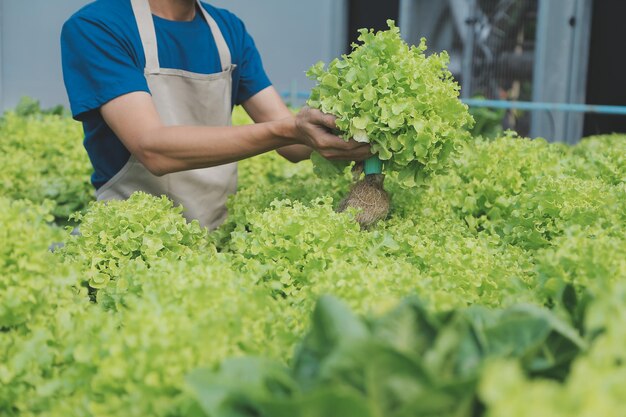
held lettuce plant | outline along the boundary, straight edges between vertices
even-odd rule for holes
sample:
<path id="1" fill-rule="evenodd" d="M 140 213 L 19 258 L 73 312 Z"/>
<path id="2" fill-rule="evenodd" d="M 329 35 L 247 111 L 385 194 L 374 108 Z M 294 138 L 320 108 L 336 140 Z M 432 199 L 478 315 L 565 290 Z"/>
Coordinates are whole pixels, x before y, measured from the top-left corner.
<path id="1" fill-rule="evenodd" d="M 389 19 L 389 30 L 377 32 L 361 29 L 359 42 L 350 54 L 334 60 L 325 68 L 323 63 L 319 62 L 308 71 L 307 75 L 318 83 L 312 93 L 307 105 L 337 117 L 337 126 L 344 138 L 372 144 L 372 152 L 382 159 L 387 172 L 397 172 L 402 184 L 408 187 L 418 185 L 428 176 L 445 168 L 448 156 L 456 150 L 460 143 L 469 139 L 469 134 L 465 128 L 474 124 L 466 106 L 458 100 L 459 87 L 447 69 L 449 59 L 447 53 L 424 55 L 427 48 L 423 38 L 418 46 L 408 46 L 401 38 L 399 28 Z M 333 172 L 328 163 L 317 157 L 313 162 L 321 166 L 317 172 Z M 340 169 L 348 164 L 332 163 Z"/>

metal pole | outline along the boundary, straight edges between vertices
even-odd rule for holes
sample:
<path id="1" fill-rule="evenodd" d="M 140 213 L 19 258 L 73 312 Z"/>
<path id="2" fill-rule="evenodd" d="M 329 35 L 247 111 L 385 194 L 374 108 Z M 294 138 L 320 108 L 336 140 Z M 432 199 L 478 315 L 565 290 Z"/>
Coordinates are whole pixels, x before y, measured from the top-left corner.
<path id="1" fill-rule="evenodd" d="M 543 87 L 545 83 L 546 55 L 547 39 L 549 20 L 548 21 L 549 7 L 548 0 L 539 0 L 539 4 L 537 12 L 537 38 L 535 41 L 535 65 L 533 71 L 533 101 L 539 101 L 543 100 Z M 530 124 L 530 133 L 532 137 L 541 136 L 542 127 L 541 120 L 544 116 L 541 112 L 533 112 Z"/>
<path id="2" fill-rule="evenodd" d="M 414 15 L 413 11 L 414 5 L 415 0 L 400 0 L 399 20 L 398 25 L 401 31 L 402 36 L 404 40 L 408 43 L 412 40 L 414 34 L 413 27 Z"/>
<path id="3" fill-rule="evenodd" d="M 567 101 L 571 103 L 584 103 L 586 99 L 586 90 L 588 63 L 591 33 L 591 24 L 592 0 L 576 0 L 573 19 L 569 24 L 573 27 L 572 50 L 570 57 L 570 62 L 571 74 L 569 82 L 567 94 Z M 573 143 L 579 140 L 582 135 L 584 124 L 584 118 L 579 115 L 573 115 L 567 114 L 565 120 L 565 138 L 568 143 Z"/>
<path id="4" fill-rule="evenodd" d="M 472 91 L 473 67 L 473 60 L 475 40 L 475 27 L 476 9 L 477 5 L 476 0 L 466 0 L 469 4 L 469 9 L 468 18 L 466 22 L 466 41 L 464 45 L 462 71 L 462 79 L 461 98 L 470 98 Z"/>
<path id="5" fill-rule="evenodd" d="M 548 22 L 549 7 L 548 0 L 539 0 L 538 12 L 536 48 L 535 51 L 535 61 L 533 77 L 533 91 L 532 93 L 533 101 L 542 101 L 542 92 L 545 81 L 546 53 L 547 35 L 549 20 Z M 533 112 L 531 122 L 531 128 L 530 132 L 532 137 L 540 136 L 541 128 L 541 122 L 540 118 L 544 116 L 538 112 Z"/>

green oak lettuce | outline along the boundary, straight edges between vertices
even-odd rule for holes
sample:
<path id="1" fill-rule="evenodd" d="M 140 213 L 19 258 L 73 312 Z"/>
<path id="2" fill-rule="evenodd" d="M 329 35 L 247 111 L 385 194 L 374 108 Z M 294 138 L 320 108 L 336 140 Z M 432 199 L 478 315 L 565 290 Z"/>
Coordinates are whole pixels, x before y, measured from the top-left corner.
<path id="1" fill-rule="evenodd" d="M 474 123 L 466 106 L 458 100 L 459 87 L 447 69 L 449 59 L 446 52 L 425 55 L 426 45 L 423 38 L 418 46 L 409 46 L 402 40 L 399 29 L 389 20 L 389 30 L 375 33 L 362 28 L 359 38 L 360 44 L 350 53 L 332 61 L 326 69 L 321 61 L 308 71 L 308 76 L 317 82 L 307 105 L 337 117 L 337 126 L 345 140 L 352 138 L 358 141 L 372 143 L 372 151 L 383 160 L 387 172 L 396 172 L 404 186 L 411 186 L 422 183 L 425 178 L 444 169 L 449 155 L 456 151 L 460 143 L 469 139 L 469 135 L 465 129 Z"/>
<path id="2" fill-rule="evenodd" d="M 58 252 L 66 261 L 82 266 L 88 285 L 95 290 L 105 287 L 118 276 L 120 269 L 132 260 L 148 266 L 157 259 L 168 257 L 173 260 L 178 260 L 199 252 L 211 253 L 215 251 L 207 240 L 207 230 L 201 227 L 197 221 L 189 223 L 182 217 L 182 207 L 174 206 L 173 202 L 164 196 L 157 198 L 142 192 L 136 192 L 128 200 L 93 203 L 84 215 L 77 213 L 72 218 L 80 223 L 80 233 L 69 237 L 65 246 Z"/>
<path id="3" fill-rule="evenodd" d="M 37 204 L 42 204 L 46 201 L 53 201 L 52 213 L 57 221 L 64 223 L 73 212 L 84 209 L 94 198 L 93 188 L 88 179 L 92 170 L 86 153 L 82 146 L 82 132 L 80 124 L 73 121 L 68 117 L 52 114 L 16 112 L 11 111 L 4 114 L 0 120 L 0 195 L 16 199 L 27 199 Z"/>

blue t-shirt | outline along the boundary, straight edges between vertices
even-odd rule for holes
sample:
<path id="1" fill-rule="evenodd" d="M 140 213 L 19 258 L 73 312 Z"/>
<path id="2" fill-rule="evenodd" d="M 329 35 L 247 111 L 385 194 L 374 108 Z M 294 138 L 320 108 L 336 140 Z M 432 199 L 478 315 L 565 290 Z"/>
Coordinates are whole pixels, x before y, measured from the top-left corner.
<path id="1" fill-rule="evenodd" d="M 81 9 L 64 24 L 61 36 L 63 74 L 73 116 L 83 123 L 85 136 L 84 144 L 94 168 L 92 182 L 97 189 L 119 172 L 129 159 L 130 153 L 104 121 L 99 110 L 102 105 L 115 98 L 131 92 L 141 91 L 150 92 L 144 74 L 145 58 L 134 14 L 129 0 L 98 0 Z M 157 36 L 159 60 L 162 68 L 178 69 L 205 74 L 218 73 L 222 71 L 219 55 L 212 33 L 201 12 L 197 11 L 195 19 L 189 22 L 171 21 L 153 16 Z M 263 68 L 260 56 L 252 39 L 241 20 L 228 11 L 202 3 L 202 5 L 216 21 L 231 51 L 232 61 L 237 67 L 233 74 L 233 104 L 240 104 L 271 84 Z"/>

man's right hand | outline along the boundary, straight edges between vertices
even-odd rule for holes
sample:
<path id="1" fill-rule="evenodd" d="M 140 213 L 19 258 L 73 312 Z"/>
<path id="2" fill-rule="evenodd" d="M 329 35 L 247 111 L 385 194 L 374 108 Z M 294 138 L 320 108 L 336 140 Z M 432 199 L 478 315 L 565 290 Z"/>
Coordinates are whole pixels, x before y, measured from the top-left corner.
<path id="1" fill-rule="evenodd" d="M 359 161 L 367 159 L 372 156 L 370 148 L 370 144 L 358 142 L 352 139 L 346 141 L 332 132 L 336 131 L 336 117 L 322 112 L 318 110 L 304 107 L 295 117 L 296 140 L 314 149 L 327 159 L 332 160 L 348 160 Z"/>

